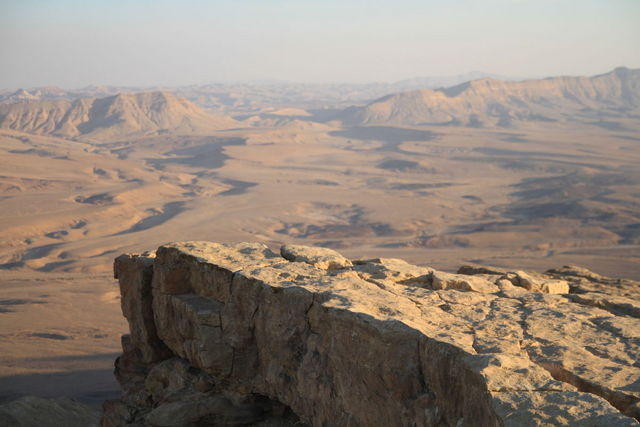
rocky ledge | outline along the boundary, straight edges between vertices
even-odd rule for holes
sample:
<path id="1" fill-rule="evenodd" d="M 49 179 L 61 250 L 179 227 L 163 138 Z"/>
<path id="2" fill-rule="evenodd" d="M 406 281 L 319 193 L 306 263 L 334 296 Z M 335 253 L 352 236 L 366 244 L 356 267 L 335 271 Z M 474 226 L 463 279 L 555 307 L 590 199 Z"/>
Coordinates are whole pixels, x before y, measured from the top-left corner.
<path id="1" fill-rule="evenodd" d="M 422 426 L 573 425 L 610 426 L 637 425 L 640 414 L 640 283 L 609 279 L 577 267 L 565 267 L 542 274 L 465 265 L 455 275 L 393 259 L 349 260 L 332 250 L 299 246 L 283 246 L 280 255 L 257 243 L 220 244 L 204 242 L 183 242 L 162 246 L 154 253 L 118 256 L 114 270 L 120 284 L 123 312 L 130 325 L 130 334 L 122 337 L 123 353 L 117 360 L 115 373 L 124 390 L 122 399 L 105 402 L 102 425 L 200 426 L 205 425 L 281 425 Z"/>

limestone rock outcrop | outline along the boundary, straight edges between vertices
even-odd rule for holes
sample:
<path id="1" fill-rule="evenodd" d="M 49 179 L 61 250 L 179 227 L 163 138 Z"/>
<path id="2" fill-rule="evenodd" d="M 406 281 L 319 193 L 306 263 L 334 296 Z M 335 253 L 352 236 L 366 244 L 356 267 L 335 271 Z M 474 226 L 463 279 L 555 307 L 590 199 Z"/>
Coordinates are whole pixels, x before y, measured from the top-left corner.
<path id="1" fill-rule="evenodd" d="M 122 399 L 105 402 L 102 426 L 279 425 L 451 426 L 552 425 L 629 426 L 640 420 L 640 286 L 636 282 L 611 280 L 574 267 L 565 267 L 542 274 L 467 266 L 454 275 L 392 259 L 348 260 L 332 250 L 285 246 L 280 255 L 257 243 L 220 244 L 205 242 L 183 242 L 161 246 L 155 253 L 119 256 L 114 265 L 120 284 L 123 311 L 132 332 L 122 338 L 123 354 L 116 361 L 116 376 L 124 389 Z"/>
<path id="2" fill-rule="evenodd" d="M 298 245 L 282 245 L 280 252 L 282 257 L 290 261 L 299 262 L 304 262 L 322 269 L 329 270 L 334 270 L 352 266 L 352 262 L 335 251 L 327 248 L 302 246 Z"/>

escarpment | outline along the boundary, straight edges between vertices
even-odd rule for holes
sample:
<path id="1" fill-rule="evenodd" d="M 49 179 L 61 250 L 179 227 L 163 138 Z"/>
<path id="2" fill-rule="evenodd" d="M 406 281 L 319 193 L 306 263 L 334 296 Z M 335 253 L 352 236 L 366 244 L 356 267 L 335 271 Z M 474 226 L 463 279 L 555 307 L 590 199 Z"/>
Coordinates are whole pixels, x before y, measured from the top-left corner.
<path id="1" fill-rule="evenodd" d="M 343 111 L 340 117 L 344 123 L 359 125 L 383 124 L 404 125 L 460 125 L 474 127 L 520 127 L 528 122 L 549 123 L 580 119 L 588 123 L 596 118 L 591 113 L 602 114 L 611 117 L 635 116 L 640 105 L 640 70 L 620 67 L 608 73 L 590 77 L 558 77 L 517 81 L 507 81 L 485 78 L 469 81 L 452 87 L 433 90 L 426 89 L 395 93 L 373 101 L 364 106 L 351 107 Z"/>
<path id="2" fill-rule="evenodd" d="M 123 397 L 105 403 L 102 426 L 137 425 L 165 426 L 242 425 L 489 426 L 508 425 L 635 425 L 640 417 L 640 289 L 637 282 L 611 280 L 577 267 L 565 267 L 542 274 L 467 266 L 454 275 L 392 259 L 348 260 L 332 250 L 285 245 L 279 255 L 257 243 L 222 244 L 203 242 L 165 244 L 154 253 L 119 256 L 114 265 L 120 284 L 123 311 L 132 332 L 122 338 L 123 353 L 116 361 L 116 375 L 123 388 Z"/>

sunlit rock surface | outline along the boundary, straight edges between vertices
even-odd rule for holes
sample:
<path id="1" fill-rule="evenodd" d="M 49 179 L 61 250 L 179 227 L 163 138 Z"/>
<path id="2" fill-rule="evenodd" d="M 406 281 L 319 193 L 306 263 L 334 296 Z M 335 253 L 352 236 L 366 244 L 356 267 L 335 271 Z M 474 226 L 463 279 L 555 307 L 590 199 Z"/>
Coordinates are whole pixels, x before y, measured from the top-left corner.
<path id="1" fill-rule="evenodd" d="M 103 426 L 132 425 L 174 426 L 191 425 L 470 425 L 636 425 L 640 415 L 640 288 L 637 283 L 616 281 L 576 267 L 563 267 L 544 274 L 465 266 L 455 275 L 393 259 L 347 260 L 334 251 L 300 246 L 282 248 L 280 255 L 257 243 L 220 244 L 205 242 L 183 242 L 161 246 L 155 254 L 121 255 L 115 261 L 115 274 L 120 282 L 123 312 L 130 324 L 131 334 L 123 337 L 123 354 L 116 362 L 116 375 L 122 386 L 123 398 L 104 404 Z"/>

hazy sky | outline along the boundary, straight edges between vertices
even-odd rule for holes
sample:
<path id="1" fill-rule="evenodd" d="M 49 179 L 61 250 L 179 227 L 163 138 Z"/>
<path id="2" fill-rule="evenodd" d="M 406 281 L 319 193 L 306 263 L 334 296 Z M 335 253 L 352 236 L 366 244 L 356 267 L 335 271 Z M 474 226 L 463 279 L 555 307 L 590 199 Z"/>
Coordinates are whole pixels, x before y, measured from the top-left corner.
<path id="1" fill-rule="evenodd" d="M 313 82 L 344 81 L 352 82 L 391 81 L 410 77 L 459 74 L 475 70 L 514 76 L 540 76 L 562 74 L 594 74 L 608 71 L 616 66 L 640 67 L 640 0 L 388 0 L 384 1 L 318 0 L 145 0 L 0 0 L 0 88 L 10 88 L 55 85 L 70 88 L 94 84 L 121 85 L 180 85 L 227 81 L 276 79 Z"/>

